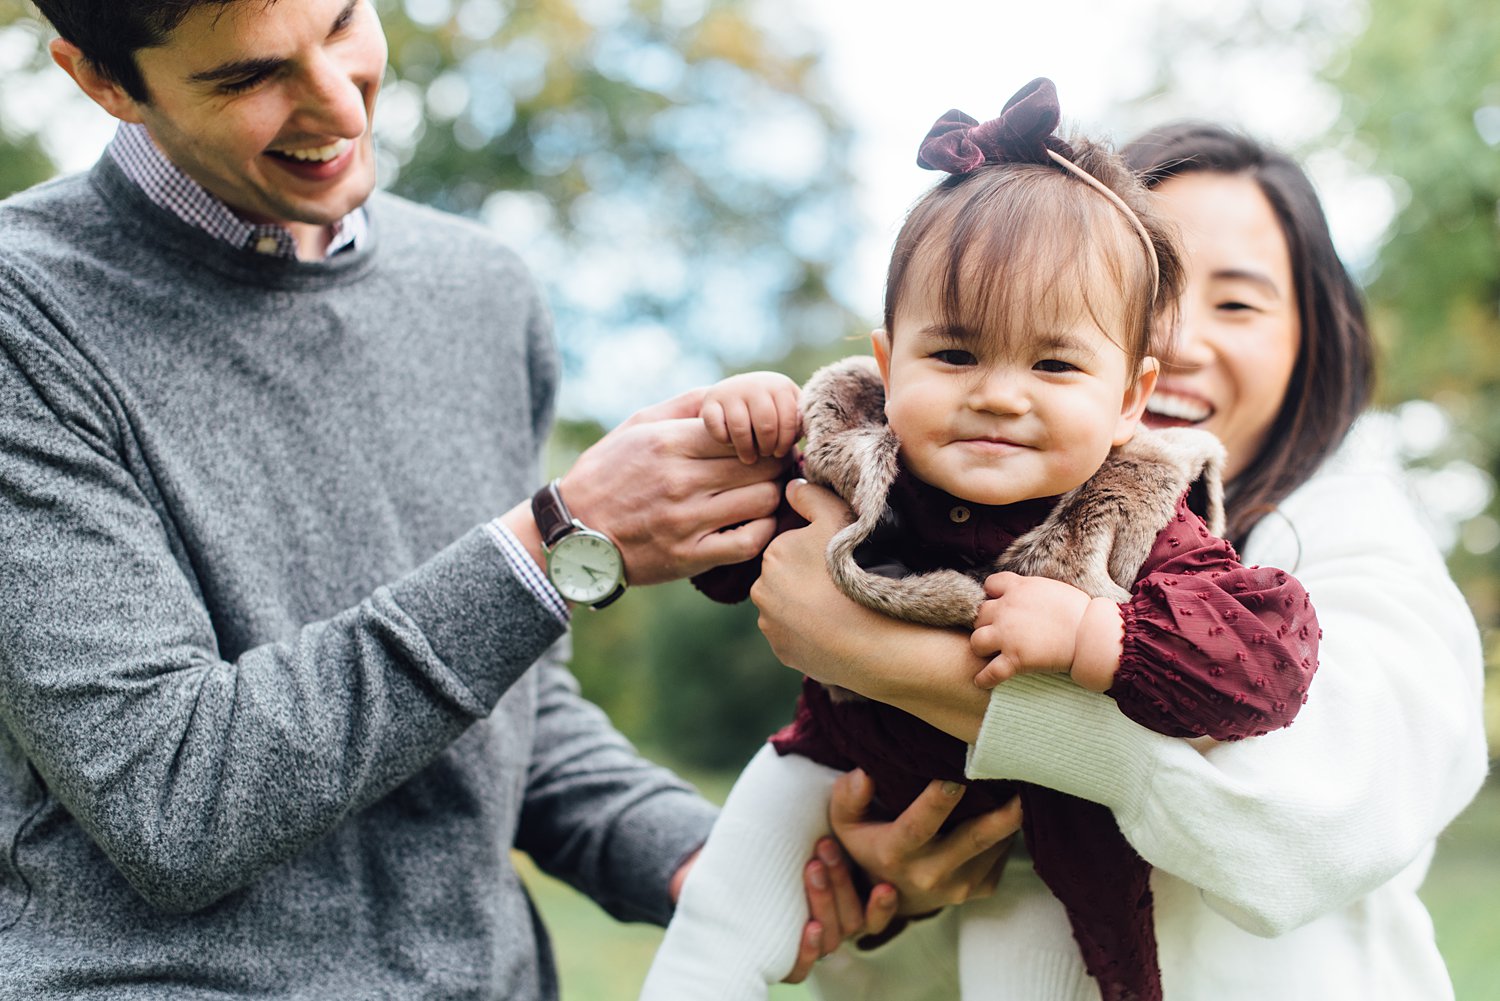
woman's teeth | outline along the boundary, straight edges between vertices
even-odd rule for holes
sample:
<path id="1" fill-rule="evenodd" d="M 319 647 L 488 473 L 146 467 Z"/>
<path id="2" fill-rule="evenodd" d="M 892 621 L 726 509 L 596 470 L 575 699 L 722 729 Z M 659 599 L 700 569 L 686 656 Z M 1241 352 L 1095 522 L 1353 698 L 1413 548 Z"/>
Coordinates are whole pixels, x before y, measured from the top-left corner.
<path id="1" fill-rule="evenodd" d="M 340 139 L 332 143 L 324 146 L 291 150 L 272 150 L 273 154 L 305 162 L 326 162 L 334 159 L 347 150 L 352 141 L 348 139 Z"/>
<path id="2" fill-rule="evenodd" d="M 1213 414 L 1213 408 L 1206 402 L 1196 399 L 1158 391 L 1147 400 L 1146 410 L 1150 413 L 1163 417 L 1195 423 L 1205 420 Z"/>

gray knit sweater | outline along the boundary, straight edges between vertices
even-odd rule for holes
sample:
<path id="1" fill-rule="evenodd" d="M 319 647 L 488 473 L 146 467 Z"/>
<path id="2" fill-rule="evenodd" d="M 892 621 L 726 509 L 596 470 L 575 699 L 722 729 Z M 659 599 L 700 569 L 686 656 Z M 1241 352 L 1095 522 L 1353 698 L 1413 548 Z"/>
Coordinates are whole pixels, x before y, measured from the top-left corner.
<path id="1" fill-rule="evenodd" d="M 0 998 L 534 999 L 557 994 L 546 940 L 509 860 L 515 845 L 625 919 L 665 920 L 667 877 L 705 834 L 712 811 L 670 776 L 643 762 L 587 702 L 560 663 L 561 627 L 516 578 L 479 526 L 533 490 L 557 374 L 548 318 L 524 269 L 480 228 L 384 195 L 371 199 L 372 246 L 322 263 L 289 262 L 236 251 L 156 208 L 106 159 L 92 170 L 0 202 Z"/>

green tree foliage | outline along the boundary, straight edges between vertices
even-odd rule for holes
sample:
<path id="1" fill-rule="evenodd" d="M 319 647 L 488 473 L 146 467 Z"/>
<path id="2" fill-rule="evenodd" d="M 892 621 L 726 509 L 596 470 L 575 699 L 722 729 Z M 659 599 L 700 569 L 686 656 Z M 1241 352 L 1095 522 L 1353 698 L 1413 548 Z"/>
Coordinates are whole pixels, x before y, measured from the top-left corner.
<path id="1" fill-rule="evenodd" d="M 396 191 L 448 210 L 484 216 L 516 242 L 549 285 L 563 348 L 574 372 L 587 372 L 590 353 L 635 333 L 643 345 L 667 343 L 691 374 L 710 379 L 722 364 L 773 354 L 791 343 L 841 334 L 847 318 L 829 307 L 828 278 L 849 238 L 847 129 L 820 94 L 817 56 L 806 40 L 779 31 L 755 4 L 736 0 L 538 0 L 505 4 L 497 0 L 379 0 L 391 48 L 392 77 L 385 87 L 382 137 Z M 619 403 L 594 398 L 575 405 L 589 415 L 617 419 Z"/>
<path id="2" fill-rule="evenodd" d="M 1500 19 L 1486 0 L 1368 0 L 1368 23 L 1333 79 L 1342 92 L 1351 148 L 1374 172 L 1388 177 L 1398 196 L 1398 209 L 1368 286 L 1375 324 L 1385 347 L 1383 395 L 1388 402 L 1416 399 L 1436 400 L 1451 414 L 1458 431 L 1427 463 L 1471 462 L 1500 482 Z M 1492 747 L 1500 753 L 1500 587 L 1500 504 L 1492 497 L 1488 511 L 1471 521 L 1449 561 L 1486 631 L 1491 667 Z"/>

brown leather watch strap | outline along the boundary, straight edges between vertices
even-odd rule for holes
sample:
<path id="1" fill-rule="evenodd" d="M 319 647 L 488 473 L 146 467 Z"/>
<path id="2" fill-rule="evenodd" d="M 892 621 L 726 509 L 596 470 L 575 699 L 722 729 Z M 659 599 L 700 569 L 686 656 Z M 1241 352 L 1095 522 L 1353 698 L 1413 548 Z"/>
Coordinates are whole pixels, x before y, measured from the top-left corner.
<path id="1" fill-rule="evenodd" d="M 544 547 L 549 550 L 564 536 L 575 528 L 573 518 L 560 493 L 558 480 L 553 480 L 537 491 L 532 498 L 532 513 L 542 539 Z"/>

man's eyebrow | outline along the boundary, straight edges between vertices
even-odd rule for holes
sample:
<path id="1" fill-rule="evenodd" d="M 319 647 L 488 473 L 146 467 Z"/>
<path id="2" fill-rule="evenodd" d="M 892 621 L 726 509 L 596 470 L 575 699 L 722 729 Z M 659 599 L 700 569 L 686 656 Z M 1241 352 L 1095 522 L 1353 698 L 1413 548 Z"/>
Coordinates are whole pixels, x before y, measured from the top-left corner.
<path id="1" fill-rule="evenodd" d="M 1246 281 L 1259 287 L 1269 294 L 1278 299 L 1283 297 L 1282 289 L 1269 275 L 1257 270 L 1246 268 L 1230 268 L 1214 271 L 1211 277 L 1217 280 L 1233 280 Z"/>
<path id="2" fill-rule="evenodd" d="M 191 74 L 187 79 L 191 83 L 216 83 L 271 73 L 283 66 L 288 61 L 280 57 L 267 57 L 236 60 L 206 70 Z"/>
<path id="3" fill-rule="evenodd" d="M 287 63 L 287 59 L 280 57 L 263 57 L 231 61 L 209 69 L 191 74 L 187 79 L 189 83 L 217 83 L 272 73 Z M 347 23 L 355 9 L 364 0 L 349 0 L 334 19 L 329 30 L 330 36 Z"/>

